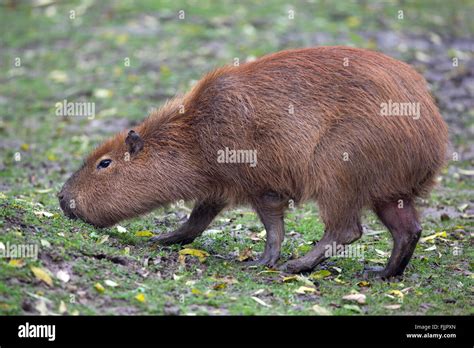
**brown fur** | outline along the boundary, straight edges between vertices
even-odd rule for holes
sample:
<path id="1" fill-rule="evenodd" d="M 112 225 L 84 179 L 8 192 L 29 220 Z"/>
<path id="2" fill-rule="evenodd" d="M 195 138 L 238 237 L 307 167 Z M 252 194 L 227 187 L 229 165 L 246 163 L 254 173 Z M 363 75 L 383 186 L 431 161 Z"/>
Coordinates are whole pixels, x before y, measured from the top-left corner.
<path id="1" fill-rule="evenodd" d="M 346 47 L 319 47 L 278 52 L 237 67 L 223 67 L 208 74 L 186 95 L 173 99 L 134 129 L 144 141 L 144 149 L 125 162 L 124 155 L 127 151 L 126 133 L 121 133 L 106 142 L 90 155 L 82 168 L 69 179 L 62 191 L 62 207 L 72 198 L 76 204 L 74 210 L 66 208 L 68 214 L 79 217 L 98 226 L 109 226 L 121 220 L 148 212 L 162 204 L 179 200 L 196 201 L 201 213 L 212 202 L 213 213 L 200 220 L 200 212 L 194 216 L 205 226 L 225 205 L 252 204 L 259 214 L 275 247 L 264 254 L 264 263 L 273 265 L 278 257 L 283 234 L 282 219 L 288 200 L 298 203 L 310 200 L 317 200 L 329 240 L 345 244 L 360 238 L 360 212 L 365 207 L 377 210 L 391 202 L 404 201 L 410 206 L 413 198 L 428 194 L 444 161 L 447 141 L 447 128 L 426 88 L 425 81 L 416 71 L 406 64 L 376 52 Z M 251 167 L 248 163 L 232 164 L 217 163 L 217 153 L 226 148 L 232 149 L 257 150 L 258 165 Z M 381 116 L 381 102 L 420 102 L 420 119 L 407 116 Z M 291 261 L 285 269 L 295 271 L 309 269 L 322 259 L 321 250 L 314 250 L 312 259 Z M 181 229 L 181 239 L 175 234 L 168 235 L 166 242 L 180 242 L 187 233 L 194 238 L 208 225 L 198 229 L 189 224 Z M 98 171 L 97 164 L 103 158 L 113 159 L 110 167 Z M 295 113 L 288 112 L 292 105 Z"/>

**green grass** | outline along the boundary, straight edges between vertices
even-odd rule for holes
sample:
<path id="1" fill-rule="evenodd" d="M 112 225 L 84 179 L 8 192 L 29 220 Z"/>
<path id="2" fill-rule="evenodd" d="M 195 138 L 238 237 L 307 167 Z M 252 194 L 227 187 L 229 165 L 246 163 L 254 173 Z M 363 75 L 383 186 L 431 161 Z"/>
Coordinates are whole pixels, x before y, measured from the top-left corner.
<path id="1" fill-rule="evenodd" d="M 262 268 L 247 268 L 238 259 L 247 252 L 255 256 L 263 250 L 264 239 L 258 234 L 264 229 L 253 212 L 245 208 L 224 212 L 210 227 L 211 232 L 199 237 L 190 247 L 210 253 L 203 263 L 191 255 L 180 261 L 178 246 L 153 248 L 147 244 L 147 237 L 136 237 L 135 232 L 146 230 L 160 233 L 174 230 L 187 210 L 176 207 L 163 208 L 141 218 L 121 223 L 128 231 L 120 234 L 116 228 L 96 229 L 82 222 L 65 219 L 54 195 L 91 149 L 108 135 L 143 119 L 150 108 L 158 106 L 177 92 L 184 92 L 204 73 L 217 66 L 230 63 L 236 56 L 242 60 L 287 48 L 308 46 L 316 34 L 327 33 L 325 44 L 342 44 L 374 48 L 375 43 L 364 38 L 363 31 L 390 30 L 423 33 L 442 30 L 441 35 L 472 36 L 472 2 L 412 2 L 402 5 L 394 0 L 370 5 L 354 2 L 296 2 L 293 8 L 284 1 L 214 2 L 140 1 L 98 2 L 73 1 L 44 7 L 33 7 L 27 3 L 14 10 L 3 7 L 0 12 L 0 115 L 1 154 L 0 241 L 5 245 L 34 244 L 39 246 L 39 259 L 26 259 L 15 267 L 9 258 L 0 258 L 0 314 L 28 314 L 38 312 L 37 306 L 44 304 L 48 313 L 58 313 L 65 308 L 67 314 L 269 314 L 313 315 L 313 305 L 322 306 L 335 315 L 370 314 L 472 314 L 472 249 L 470 244 L 472 220 L 459 213 L 463 204 L 472 204 L 473 182 L 465 176 L 454 177 L 450 171 L 473 166 L 469 161 L 451 162 L 439 186 L 428 201 L 420 202 L 423 208 L 450 207 L 460 215 L 447 220 L 424 218 L 424 236 L 446 230 L 446 237 L 419 244 L 402 281 L 361 283 L 364 265 L 380 265 L 386 262 L 392 244 L 388 232 L 367 212 L 364 222 L 368 230 L 384 232 L 365 236 L 356 243 L 366 252 L 363 261 L 346 258 L 334 258 L 320 265 L 312 275 L 290 279 L 277 272 Z M 282 254 L 283 259 L 301 256 L 321 237 L 324 228 L 312 203 L 288 211 L 286 218 L 287 235 Z M 55 103 L 64 99 L 95 102 L 97 115 L 93 121 L 83 118 L 60 118 L 54 115 Z M 39 267 L 51 273 L 53 285 L 49 286 L 35 278 L 30 267 Z M 351 303 L 341 298 L 354 291 L 366 294 L 366 304 Z M 56 275 L 62 269 L 72 277 L 68 282 L 61 281 Z M 313 292 L 301 294 L 295 291 L 302 286 L 314 288 Z M 178 10 L 185 10 L 186 20 L 176 20 Z M 405 20 L 397 20 L 398 9 L 404 9 Z M 455 245 L 462 248 L 462 255 L 453 255 Z M 288 10 L 295 11 L 295 20 L 288 20 Z M 69 19 L 69 10 L 76 10 L 76 20 Z M 110 91 L 106 98 L 100 97 L 99 89 Z M 94 287 L 98 282 L 106 289 L 101 293 Z M 49 217 L 35 215 L 42 211 L 53 213 Z M 145 295 L 144 303 L 134 298 L 141 293 Z M 117 287 L 107 286 L 106 280 L 117 282 Z M 21 67 L 13 65 L 17 57 L 21 59 Z M 127 56 L 132 64 L 126 67 L 123 62 Z M 14 160 L 17 152 L 22 159 Z M 389 305 L 401 305 L 389 310 Z"/>

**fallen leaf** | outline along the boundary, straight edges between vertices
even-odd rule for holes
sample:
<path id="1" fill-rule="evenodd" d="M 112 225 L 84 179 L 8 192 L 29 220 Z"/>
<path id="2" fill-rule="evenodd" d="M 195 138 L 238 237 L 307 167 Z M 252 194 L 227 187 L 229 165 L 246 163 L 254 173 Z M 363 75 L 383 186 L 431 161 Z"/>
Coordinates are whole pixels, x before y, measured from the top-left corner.
<path id="1" fill-rule="evenodd" d="M 94 90 L 94 96 L 97 98 L 108 98 L 112 96 L 113 94 L 113 92 L 111 90 L 102 88 L 99 88 Z"/>
<path id="2" fill-rule="evenodd" d="M 40 300 L 37 301 L 35 305 L 35 309 L 39 312 L 40 315 L 50 315 L 50 311 L 48 309 L 45 301 L 40 299 Z"/>
<path id="3" fill-rule="evenodd" d="M 397 297 L 401 299 L 405 298 L 404 297 L 404 293 L 399 290 L 391 290 L 386 293 Z"/>
<path id="4" fill-rule="evenodd" d="M 43 216 L 48 218 L 53 216 L 55 215 L 51 213 L 46 211 L 38 211 L 34 212 L 35 215 L 40 217 Z"/>
<path id="5" fill-rule="evenodd" d="M 361 281 L 356 284 L 360 287 L 370 287 L 370 283 L 366 281 Z"/>
<path id="6" fill-rule="evenodd" d="M 352 301 L 358 302 L 360 304 L 364 304 L 366 301 L 366 295 L 359 293 L 351 293 L 353 294 L 346 295 L 342 297 L 343 300 Z"/>
<path id="7" fill-rule="evenodd" d="M 41 239 L 40 242 L 42 246 L 46 248 L 50 248 L 51 246 L 51 244 L 49 243 L 50 242 L 44 239 Z"/>
<path id="8" fill-rule="evenodd" d="M 109 280 L 108 279 L 104 281 L 105 285 L 109 286 L 110 287 L 117 287 L 118 285 L 119 284 L 111 280 Z"/>
<path id="9" fill-rule="evenodd" d="M 319 270 L 319 271 L 312 273 L 309 277 L 309 278 L 314 279 L 322 279 L 331 275 L 331 272 L 327 270 Z"/>
<path id="10" fill-rule="evenodd" d="M 391 305 L 385 305 L 384 308 L 393 310 L 400 309 L 401 307 L 401 305 L 399 304 L 395 304 Z"/>
<path id="11" fill-rule="evenodd" d="M 117 227 L 116 225 L 116 228 L 119 233 L 123 233 L 127 232 L 126 228 L 125 228 L 122 226 L 118 225 Z"/>
<path id="12" fill-rule="evenodd" d="M 318 291 L 313 287 L 301 286 L 299 288 L 295 290 L 296 293 L 301 294 L 310 293 L 314 293 Z"/>
<path id="13" fill-rule="evenodd" d="M 188 248 L 186 248 L 179 251 L 180 256 L 181 255 L 189 255 L 197 257 L 201 263 L 204 262 L 209 255 L 207 252 L 201 250 Z"/>
<path id="14" fill-rule="evenodd" d="M 321 316 L 328 315 L 332 315 L 332 313 L 327 309 L 317 304 L 312 306 L 313 311 L 318 315 L 323 315 Z"/>
<path id="15" fill-rule="evenodd" d="M 61 301 L 59 307 L 58 312 L 61 314 L 63 314 L 67 312 L 67 307 L 64 301 Z"/>
<path id="16" fill-rule="evenodd" d="M 242 262 L 252 257 L 252 250 L 249 248 L 244 248 L 239 254 L 238 260 Z"/>
<path id="17" fill-rule="evenodd" d="M 227 284 L 225 283 L 218 283 L 214 285 L 213 288 L 215 290 L 222 290 L 226 288 L 227 286 Z"/>
<path id="18" fill-rule="evenodd" d="M 201 295 L 202 293 L 202 291 L 196 288 L 192 288 L 191 291 L 191 293 L 197 295 Z"/>
<path id="19" fill-rule="evenodd" d="M 25 265 L 25 261 L 22 259 L 11 259 L 8 264 L 8 265 L 12 267 L 19 268 L 23 267 Z"/>
<path id="20" fill-rule="evenodd" d="M 456 208 L 462 213 L 469 207 L 469 204 L 465 203 L 460 205 Z"/>
<path id="21" fill-rule="evenodd" d="M 68 82 L 69 78 L 66 72 L 59 70 L 54 70 L 49 73 L 48 77 L 55 82 L 60 83 L 64 83 Z"/>
<path id="22" fill-rule="evenodd" d="M 380 256 L 384 257 L 388 257 L 390 255 L 389 253 L 378 249 L 374 249 L 376 253 Z"/>
<path id="23" fill-rule="evenodd" d="M 474 170 L 468 170 L 461 168 L 458 169 L 459 174 L 470 176 L 474 175 Z"/>
<path id="24" fill-rule="evenodd" d="M 135 233 L 135 236 L 140 237 L 151 237 L 155 235 L 150 231 L 146 230 L 142 231 L 139 231 Z"/>
<path id="25" fill-rule="evenodd" d="M 53 281 L 50 275 L 43 269 L 39 267 L 32 267 L 34 266 L 30 267 L 31 270 L 37 279 L 44 282 L 45 283 L 49 286 L 53 286 Z"/>
<path id="26" fill-rule="evenodd" d="M 100 293 L 104 293 L 105 291 L 105 289 L 102 284 L 98 283 L 96 283 L 95 285 L 94 283 L 94 288 Z"/>
<path id="27" fill-rule="evenodd" d="M 108 241 L 109 237 L 109 235 L 103 235 L 99 241 L 96 243 L 100 244 L 103 244 Z"/>
<path id="28" fill-rule="evenodd" d="M 266 303 L 262 300 L 256 297 L 252 296 L 251 298 L 255 301 L 261 305 L 266 307 L 271 308 L 271 305 L 270 305 Z"/>
<path id="29" fill-rule="evenodd" d="M 66 283 L 70 280 L 70 275 L 65 271 L 61 270 L 56 273 L 56 277 L 63 282 Z"/>
<path id="30" fill-rule="evenodd" d="M 435 241 L 433 240 L 440 237 L 447 238 L 447 234 L 446 231 L 441 231 L 443 232 L 438 232 L 430 235 L 426 237 L 420 239 L 420 242 L 423 243 L 427 242 L 428 241 Z"/>
<path id="31" fill-rule="evenodd" d="M 136 295 L 135 298 L 138 301 L 142 303 L 144 303 L 146 300 L 145 295 L 144 293 L 140 293 Z"/>
<path id="32" fill-rule="evenodd" d="M 291 282 L 296 281 L 298 280 L 297 276 L 286 276 L 288 277 L 283 277 L 282 281 L 285 282 Z"/>

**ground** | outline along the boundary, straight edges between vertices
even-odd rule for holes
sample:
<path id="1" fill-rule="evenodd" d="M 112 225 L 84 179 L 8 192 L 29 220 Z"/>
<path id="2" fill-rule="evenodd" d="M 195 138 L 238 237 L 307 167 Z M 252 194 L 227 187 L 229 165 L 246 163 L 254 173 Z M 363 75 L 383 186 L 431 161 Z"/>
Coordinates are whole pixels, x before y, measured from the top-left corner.
<path id="1" fill-rule="evenodd" d="M 468 16 L 474 11 L 473 2 L 382 2 L 365 3 L 347 2 L 231 2 L 130 1 L 102 2 L 9 1 L 0 3 L 0 95 L 1 133 L 0 253 L 13 245 L 37 245 L 39 258 L 0 258 L 0 314 L 163 314 L 176 315 L 225 314 L 290 315 L 473 314 L 472 231 L 474 208 L 473 160 L 474 94 L 473 23 Z M 247 268 L 242 261 L 256 257 L 264 248 L 264 229 L 253 211 L 243 206 L 220 214 L 204 235 L 188 246 L 152 247 L 146 243 L 151 235 L 171 231 L 185 220 L 191 206 L 179 204 L 165 207 L 143 217 L 106 229 L 97 229 L 79 221 L 71 221 L 62 215 L 56 197 L 57 191 L 91 149 L 109 135 L 138 123 L 149 111 L 177 93 L 183 93 L 206 72 L 215 67 L 287 48 L 337 44 L 377 49 L 413 65 L 424 75 L 450 129 L 450 160 L 430 198 L 417 202 L 422 215 L 423 235 L 404 277 L 390 282 L 363 278 L 363 267 L 386 264 L 391 248 L 391 236 L 370 211 L 364 214 L 364 236 L 353 245 L 363 254 L 352 258 L 332 258 L 305 275 L 291 276 L 263 267 Z M 321 236 L 324 228 L 318 217 L 316 204 L 310 203 L 290 209 L 285 219 L 287 232 L 282 256 L 284 260 L 304 255 Z M 55 104 L 64 100 L 96 102 L 96 114 L 93 119 L 55 116 Z"/>

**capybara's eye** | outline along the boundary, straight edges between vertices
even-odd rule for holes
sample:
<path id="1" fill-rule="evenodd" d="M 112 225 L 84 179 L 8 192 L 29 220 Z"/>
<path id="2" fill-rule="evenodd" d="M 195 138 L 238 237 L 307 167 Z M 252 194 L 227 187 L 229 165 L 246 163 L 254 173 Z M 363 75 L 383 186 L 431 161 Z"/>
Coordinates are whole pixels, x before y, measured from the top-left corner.
<path id="1" fill-rule="evenodd" d="M 109 159 L 105 159 L 101 161 L 100 162 L 97 166 L 97 169 L 107 168 L 110 164 L 113 161 Z"/>

